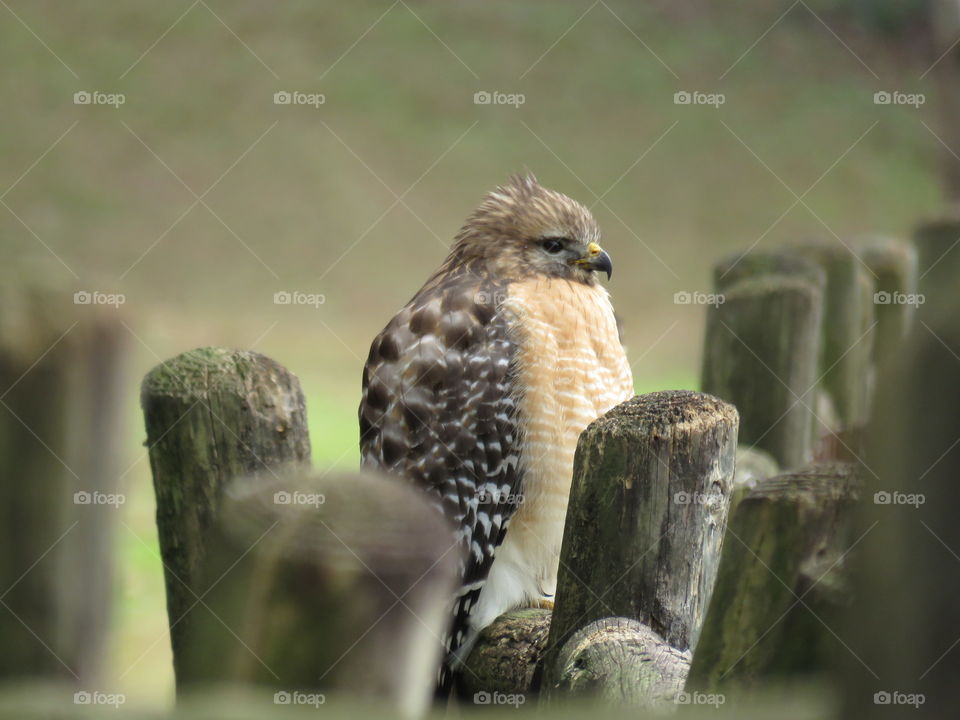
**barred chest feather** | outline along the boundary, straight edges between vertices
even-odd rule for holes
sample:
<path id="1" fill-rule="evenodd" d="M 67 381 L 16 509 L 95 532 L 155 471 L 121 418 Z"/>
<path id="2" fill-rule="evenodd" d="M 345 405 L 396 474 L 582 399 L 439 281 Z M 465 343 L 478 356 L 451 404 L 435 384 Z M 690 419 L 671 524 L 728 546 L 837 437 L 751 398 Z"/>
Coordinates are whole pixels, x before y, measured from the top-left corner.
<path id="1" fill-rule="evenodd" d="M 605 288 L 560 279 L 538 278 L 511 284 L 501 310 L 507 314 L 509 331 L 516 347 L 514 389 L 520 412 L 522 490 L 523 500 L 511 520 L 503 543 L 497 550 L 490 574 L 471 617 L 471 627 L 477 631 L 508 609 L 554 595 L 560 548 L 573 469 L 573 460 L 579 434 L 590 422 L 634 394 L 631 370 L 620 341 L 612 306 Z"/>

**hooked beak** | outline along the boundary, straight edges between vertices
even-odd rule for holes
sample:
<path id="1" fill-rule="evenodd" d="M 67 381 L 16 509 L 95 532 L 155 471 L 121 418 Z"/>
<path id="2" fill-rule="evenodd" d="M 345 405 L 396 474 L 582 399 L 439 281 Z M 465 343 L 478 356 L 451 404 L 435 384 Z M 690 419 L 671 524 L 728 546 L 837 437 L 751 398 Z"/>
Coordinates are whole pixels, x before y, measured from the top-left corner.
<path id="1" fill-rule="evenodd" d="M 591 242 L 587 248 L 587 255 L 584 257 L 575 261 L 574 264 L 593 271 L 599 271 L 606 272 L 609 280 L 612 275 L 612 262 L 609 254 L 602 249 L 598 244 Z"/>

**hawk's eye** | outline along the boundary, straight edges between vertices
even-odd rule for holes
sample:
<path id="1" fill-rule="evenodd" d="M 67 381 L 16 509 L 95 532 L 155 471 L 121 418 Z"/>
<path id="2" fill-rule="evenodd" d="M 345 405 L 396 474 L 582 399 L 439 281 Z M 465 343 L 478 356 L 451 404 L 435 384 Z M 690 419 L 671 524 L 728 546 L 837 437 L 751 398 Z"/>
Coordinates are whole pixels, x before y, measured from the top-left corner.
<path id="1" fill-rule="evenodd" d="M 562 240 L 554 238 L 549 238 L 541 241 L 541 247 L 550 254 L 559 254 L 564 248 L 564 244 Z"/>

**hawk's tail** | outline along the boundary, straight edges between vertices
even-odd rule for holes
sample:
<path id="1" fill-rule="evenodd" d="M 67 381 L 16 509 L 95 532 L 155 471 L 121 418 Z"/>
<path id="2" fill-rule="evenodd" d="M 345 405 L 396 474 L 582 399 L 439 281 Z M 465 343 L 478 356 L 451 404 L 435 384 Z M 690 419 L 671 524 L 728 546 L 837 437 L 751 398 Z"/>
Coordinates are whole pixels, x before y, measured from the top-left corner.
<path id="1" fill-rule="evenodd" d="M 470 612 L 480 596 L 480 587 L 463 591 L 455 598 L 450 629 L 445 639 L 445 655 L 438 672 L 437 686 L 435 695 L 439 699 L 447 699 L 453 690 L 457 674 L 461 671 L 478 635 L 469 625 Z"/>

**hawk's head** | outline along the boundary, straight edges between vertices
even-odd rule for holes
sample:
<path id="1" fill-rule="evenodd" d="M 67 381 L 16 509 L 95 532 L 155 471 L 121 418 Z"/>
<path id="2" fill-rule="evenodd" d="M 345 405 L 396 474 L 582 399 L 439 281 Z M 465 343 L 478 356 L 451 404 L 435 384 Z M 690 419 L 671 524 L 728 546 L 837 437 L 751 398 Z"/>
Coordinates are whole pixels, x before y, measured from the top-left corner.
<path id="1" fill-rule="evenodd" d="M 490 270 L 504 277 L 520 278 L 535 275 L 562 277 L 591 284 L 596 283 L 596 271 L 606 272 L 609 279 L 612 269 L 611 258 L 599 245 L 599 229 L 591 213 L 581 204 L 562 194 L 542 187 L 533 176 L 529 175 L 511 177 L 509 184 L 498 187 L 486 196 L 458 234 L 454 251 L 462 259 L 482 258 Z"/>

